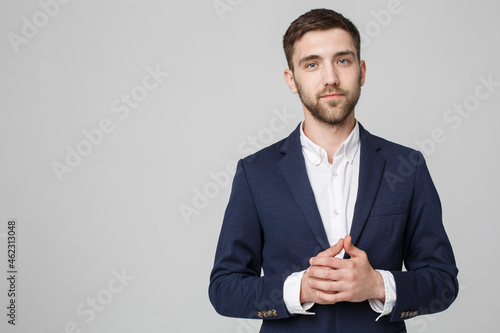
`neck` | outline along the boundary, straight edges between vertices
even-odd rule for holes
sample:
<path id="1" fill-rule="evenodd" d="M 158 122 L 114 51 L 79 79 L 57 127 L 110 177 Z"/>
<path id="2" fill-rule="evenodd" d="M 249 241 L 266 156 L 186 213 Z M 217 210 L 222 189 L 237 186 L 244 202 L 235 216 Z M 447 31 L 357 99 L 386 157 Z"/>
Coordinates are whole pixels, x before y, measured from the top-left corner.
<path id="1" fill-rule="evenodd" d="M 306 112 L 303 127 L 304 134 L 312 141 L 327 151 L 329 163 L 333 163 L 333 156 L 338 150 L 340 146 L 347 138 L 355 127 L 356 123 L 353 111 L 345 121 L 341 124 L 332 125 L 320 122 Z"/>

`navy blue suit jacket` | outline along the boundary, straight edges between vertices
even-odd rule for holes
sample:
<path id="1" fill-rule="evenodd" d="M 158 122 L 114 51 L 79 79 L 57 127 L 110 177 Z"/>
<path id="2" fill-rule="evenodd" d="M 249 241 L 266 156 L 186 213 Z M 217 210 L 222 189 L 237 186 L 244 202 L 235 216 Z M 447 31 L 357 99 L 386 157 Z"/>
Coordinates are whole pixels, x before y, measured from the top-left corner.
<path id="1" fill-rule="evenodd" d="M 263 319 L 261 332 L 406 332 L 404 319 L 445 310 L 454 300 L 458 292 L 457 269 L 451 246 L 443 226 L 440 201 L 421 153 L 372 135 L 360 125 L 360 168 L 358 192 L 350 234 L 354 245 L 366 252 L 373 268 L 387 270 L 395 276 L 397 301 L 391 314 L 376 321 L 377 313 L 372 310 L 367 301 L 357 303 L 341 302 L 334 305 L 313 305 L 314 316 L 292 315 L 287 311 L 283 298 L 283 283 L 291 273 L 307 269 L 309 259 L 329 247 L 326 235 L 307 174 L 301 147 L 299 127 L 287 138 L 239 161 L 233 183 L 231 195 L 225 214 L 210 280 L 209 295 L 214 308 L 223 316 Z M 403 263 L 407 271 L 402 271 Z"/>

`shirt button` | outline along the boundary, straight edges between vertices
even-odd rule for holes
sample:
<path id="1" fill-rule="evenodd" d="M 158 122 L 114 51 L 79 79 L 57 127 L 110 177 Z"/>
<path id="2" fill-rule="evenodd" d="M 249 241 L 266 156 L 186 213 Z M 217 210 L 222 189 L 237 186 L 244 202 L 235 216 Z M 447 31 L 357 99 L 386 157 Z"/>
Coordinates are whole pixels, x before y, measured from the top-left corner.
<path id="1" fill-rule="evenodd" d="M 352 156 L 351 154 L 347 154 L 347 158 L 350 160 Z"/>
<path id="2" fill-rule="evenodd" d="M 339 176 L 337 175 L 339 174 L 335 171 L 333 171 L 332 175 L 335 177 Z"/>
<path id="3" fill-rule="evenodd" d="M 324 156 L 324 153 L 322 152 L 321 151 L 320 156 L 323 160 Z"/>
<path id="4" fill-rule="evenodd" d="M 340 215 L 338 214 L 340 213 L 338 209 L 336 209 L 332 212 L 336 215 Z"/>

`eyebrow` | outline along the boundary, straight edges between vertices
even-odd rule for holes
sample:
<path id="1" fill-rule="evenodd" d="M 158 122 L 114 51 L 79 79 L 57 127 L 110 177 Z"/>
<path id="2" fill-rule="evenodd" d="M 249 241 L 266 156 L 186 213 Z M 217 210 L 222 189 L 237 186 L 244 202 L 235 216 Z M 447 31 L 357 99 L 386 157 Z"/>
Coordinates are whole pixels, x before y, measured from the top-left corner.
<path id="1" fill-rule="evenodd" d="M 304 57 L 299 60 L 299 67 L 302 63 L 307 62 L 313 60 L 321 59 L 322 58 L 318 55 L 309 55 Z"/>
<path id="2" fill-rule="evenodd" d="M 344 51 L 341 51 L 336 53 L 335 56 L 336 57 L 340 56 L 344 56 L 349 55 L 354 57 L 355 58 L 356 58 L 356 54 L 352 51 L 348 50 Z"/>
<path id="3" fill-rule="evenodd" d="M 318 55 L 309 55 L 304 57 L 299 60 L 299 66 L 303 63 L 308 61 L 321 59 L 322 58 Z M 354 57 L 355 59 L 356 57 L 356 56 L 354 52 L 349 50 L 344 50 L 346 51 L 340 51 L 334 54 L 334 57 L 344 56 L 349 55 Z"/>

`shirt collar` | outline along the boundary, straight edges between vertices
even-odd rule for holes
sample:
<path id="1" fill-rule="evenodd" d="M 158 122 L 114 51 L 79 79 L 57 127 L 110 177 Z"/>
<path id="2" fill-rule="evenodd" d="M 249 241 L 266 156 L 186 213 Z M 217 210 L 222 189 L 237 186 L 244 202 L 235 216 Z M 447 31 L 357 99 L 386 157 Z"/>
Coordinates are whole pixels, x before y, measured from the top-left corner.
<path id="1" fill-rule="evenodd" d="M 300 139 L 304 154 L 310 162 L 311 162 L 315 165 L 319 165 L 322 161 L 326 161 L 328 164 L 328 158 L 326 150 L 322 148 L 309 139 L 305 134 L 303 130 L 303 121 L 300 126 Z M 346 140 L 342 143 L 337 151 L 334 156 L 334 160 L 344 155 L 348 162 L 352 164 L 355 156 L 359 149 L 360 142 L 359 125 L 356 120 L 356 125 Z"/>

